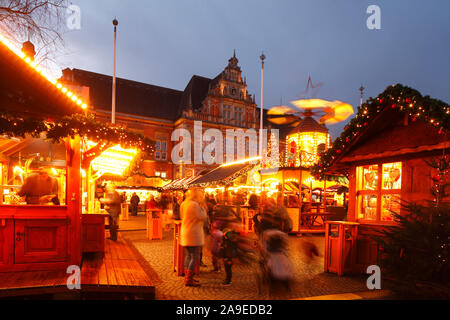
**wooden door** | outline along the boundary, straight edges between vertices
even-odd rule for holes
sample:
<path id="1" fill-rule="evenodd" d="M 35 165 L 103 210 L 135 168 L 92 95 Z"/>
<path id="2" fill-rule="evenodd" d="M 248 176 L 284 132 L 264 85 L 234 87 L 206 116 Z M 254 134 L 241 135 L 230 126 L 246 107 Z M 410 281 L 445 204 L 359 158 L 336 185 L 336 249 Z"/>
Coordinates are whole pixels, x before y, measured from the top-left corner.
<path id="1" fill-rule="evenodd" d="M 34 263 L 63 262 L 69 260 L 67 248 L 68 244 L 68 219 L 63 219 L 41 220 L 33 220 L 29 219 L 19 220 L 15 220 L 14 236 L 15 248 L 15 254 L 14 259 L 16 264 L 23 263 Z"/>
<path id="2" fill-rule="evenodd" d="M 13 254 L 12 250 L 13 246 L 13 220 L 11 219 L 0 218 L 0 267 L 1 267 L 13 264 L 13 257 L 12 259 Z"/>

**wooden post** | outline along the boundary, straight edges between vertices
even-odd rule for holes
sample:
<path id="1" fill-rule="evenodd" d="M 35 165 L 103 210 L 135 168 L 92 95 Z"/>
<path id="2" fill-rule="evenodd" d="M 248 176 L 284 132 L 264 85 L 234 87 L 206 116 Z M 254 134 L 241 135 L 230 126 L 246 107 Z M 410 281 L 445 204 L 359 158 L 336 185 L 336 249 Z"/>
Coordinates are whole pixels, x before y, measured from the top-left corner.
<path id="1" fill-rule="evenodd" d="M 326 272 L 330 271 L 328 270 L 330 255 L 330 248 L 329 244 L 330 238 L 329 240 L 330 234 L 330 229 L 331 225 L 327 221 L 325 224 L 325 243 L 324 262 L 324 271 Z"/>
<path id="2" fill-rule="evenodd" d="M 162 240 L 162 231 L 161 210 L 159 209 L 150 209 L 148 210 L 147 211 L 147 237 L 150 241 L 151 240 L 157 239 Z M 159 217 L 153 218 L 153 214 L 155 211 L 158 216 L 159 214 Z"/>
<path id="3" fill-rule="evenodd" d="M 67 152 L 66 156 L 67 166 L 67 197 L 66 202 L 67 204 L 68 216 L 71 221 L 69 228 L 69 241 L 68 245 L 70 258 L 70 264 L 75 265 L 80 265 L 81 261 L 82 244 L 81 231 L 81 201 L 82 194 L 81 190 L 82 186 L 81 175 L 81 154 L 80 137 L 76 135 L 74 139 L 66 138 L 66 148 Z"/>
<path id="4" fill-rule="evenodd" d="M 299 208 L 299 219 L 298 217 L 299 221 L 299 231 L 302 224 L 302 220 L 301 218 L 302 214 L 301 210 L 302 210 L 302 175 L 302 171 L 300 167 L 299 184 L 299 202 L 298 200 Z"/>
<path id="5" fill-rule="evenodd" d="M 281 191 L 281 204 L 279 205 L 284 206 L 284 171 L 282 171 L 282 176 Z"/>
<path id="6" fill-rule="evenodd" d="M 224 204 L 227 205 L 228 205 L 229 197 L 228 191 L 228 187 L 226 185 L 224 188 L 224 196 L 223 194 Z"/>

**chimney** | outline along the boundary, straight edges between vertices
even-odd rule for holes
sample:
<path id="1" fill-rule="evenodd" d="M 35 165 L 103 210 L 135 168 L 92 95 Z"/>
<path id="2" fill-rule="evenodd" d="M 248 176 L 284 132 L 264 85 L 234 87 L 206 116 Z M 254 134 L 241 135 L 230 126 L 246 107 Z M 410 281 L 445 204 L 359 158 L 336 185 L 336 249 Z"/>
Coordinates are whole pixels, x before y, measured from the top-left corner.
<path id="1" fill-rule="evenodd" d="M 27 42 L 24 42 L 21 50 L 28 58 L 29 56 L 31 60 L 34 60 L 36 54 L 34 45 L 29 41 L 25 41 Z"/>

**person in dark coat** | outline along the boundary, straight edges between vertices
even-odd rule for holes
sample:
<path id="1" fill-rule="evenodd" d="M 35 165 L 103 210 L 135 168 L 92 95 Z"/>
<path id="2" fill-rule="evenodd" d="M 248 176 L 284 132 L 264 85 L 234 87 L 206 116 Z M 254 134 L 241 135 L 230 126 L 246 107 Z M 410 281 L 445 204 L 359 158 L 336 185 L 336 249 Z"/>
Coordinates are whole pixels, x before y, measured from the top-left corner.
<path id="1" fill-rule="evenodd" d="M 138 205 L 140 201 L 140 200 L 139 196 L 135 193 L 134 192 L 130 200 L 130 205 L 131 213 L 133 216 L 137 216 L 138 214 Z"/>
<path id="2" fill-rule="evenodd" d="M 238 234 L 233 230 L 229 228 L 224 228 L 223 233 L 223 237 L 221 245 L 221 256 L 223 257 L 223 261 L 226 274 L 226 279 L 221 283 L 226 286 L 231 284 L 232 278 L 232 272 L 233 258 L 236 258 L 238 255 Z"/>
<path id="3" fill-rule="evenodd" d="M 181 220 L 180 213 L 180 205 L 183 201 L 182 197 L 178 196 L 174 196 L 173 199 L 173 219 L 176 220 Z"/>
<path id="4" fill-rule="evenodd" d="M 24 197 L 27 204 L 46 204 L 52 202 L 55 204 L 59 204 L 59 201 L 57 197 L 58 191 L 58 187 L 57 180 L 49 176 L 48 172 L 44 169 L 40 168 L 38 172 L 27 177 L 24 184 L 18 193 L 19 196 Z"/>
<path id="5" fill-rule="evenodd" d="M 258 196 L 255 194 L 251 194 L 249 198 L 248 204 L 249 204 L 250 209 L 256 210 L 258 207 Z"/>

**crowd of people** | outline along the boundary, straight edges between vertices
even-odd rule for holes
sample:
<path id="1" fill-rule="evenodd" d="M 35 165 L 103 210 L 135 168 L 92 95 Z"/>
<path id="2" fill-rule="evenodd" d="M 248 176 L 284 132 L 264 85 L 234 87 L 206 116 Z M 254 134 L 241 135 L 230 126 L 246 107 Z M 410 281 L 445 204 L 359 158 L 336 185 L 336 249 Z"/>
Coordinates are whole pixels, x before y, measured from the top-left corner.
<path id="1" fill-rule="evenodd" d="M 288 257 L 288 239 L 287 235 L 292 229 L 292 222 L 285 207 L 279 204 L 281 199 L 268 198 L 262 199 L 252 193 L 245 204 L 256 212 L 252 219 L 255 232 L 255 236 L 248 236 L 242 229 L 242 220 L 236 206 L 229 206 L 217 201 L 213 196 L 204 193 L 202 188 L 193 188 L 183 193 L 178 193 L 170 198 L 163 194 L 158 202 L 152 195 L 145 202 L 146 209 L 159 208 L 170 208 L 174 220 L 181 220 L 180 243 L 184 248 L 184 262 L 185 286 L 192 287 L 200 287 L 200 282 L 194 277 L 196 268 L 200 265 L 206 267 L 203 258 L 203 251 L 208 250 L 211 257 L 211 272 L 220 273 L 223 267 L 225 274 L 222 284 L 226 286 L 231 285 L 233 274 L 232 268 L 236 259 L 241 262 L 258 266 L 257 271 L 260 286 L 266 286 L 271 293 L 280 290 L 289 290 L 293 274 L 292 267 Z M 118 221 L 121 209 L 121 204 L 124 200 L 117 192 L 113 186 L 109 184 L 106 188 L 105 198 L 100 199 L 109 215 L 110 234 L 112 240 L 117 240 Z M 132 215 L 137 215 L 137 209 L 141 199 L 134 193 L 130 200 L 130 210 Z"/>
<path id="2" fill-rule="evenodd" d="M 181 220 L 180 243 L 185 249 L 185 285 L 191 287 L 197 287 L 201 284 L 194 277 L 196 264 L 202 263 L 202 250 L 209 250 L 211 258 L 212 272 L 221 272 L 223 266 L 225 277 L 222 284 L 227 286 L 232 284 L 232 268 L 235 261 L 239 260 L 244 263 L 251 263 L 259 265 L 260 284 L 266 284 L 271 290 L 280 289 L 289 290 L 289 284 L 293 275 L 288 255 L 287 234 L 292 228 L 292 222 L 284 206 L 278 206 L 274 199 L 268 198 L 262 202 L 256 195 L 249 195 L 248 200 L 248 207 L 258 209 L 253 219 L 257 238 L 247 236 L 242 231 L 242 220 L 235 206 L 229 206 L 218 203 L 214 197 L 204 193 L 203 189 L 193 188 L 186 192 L 183 199 L 179 196 L 174 198 L 172 209 L 174 218 L 179 214 Z"/>

